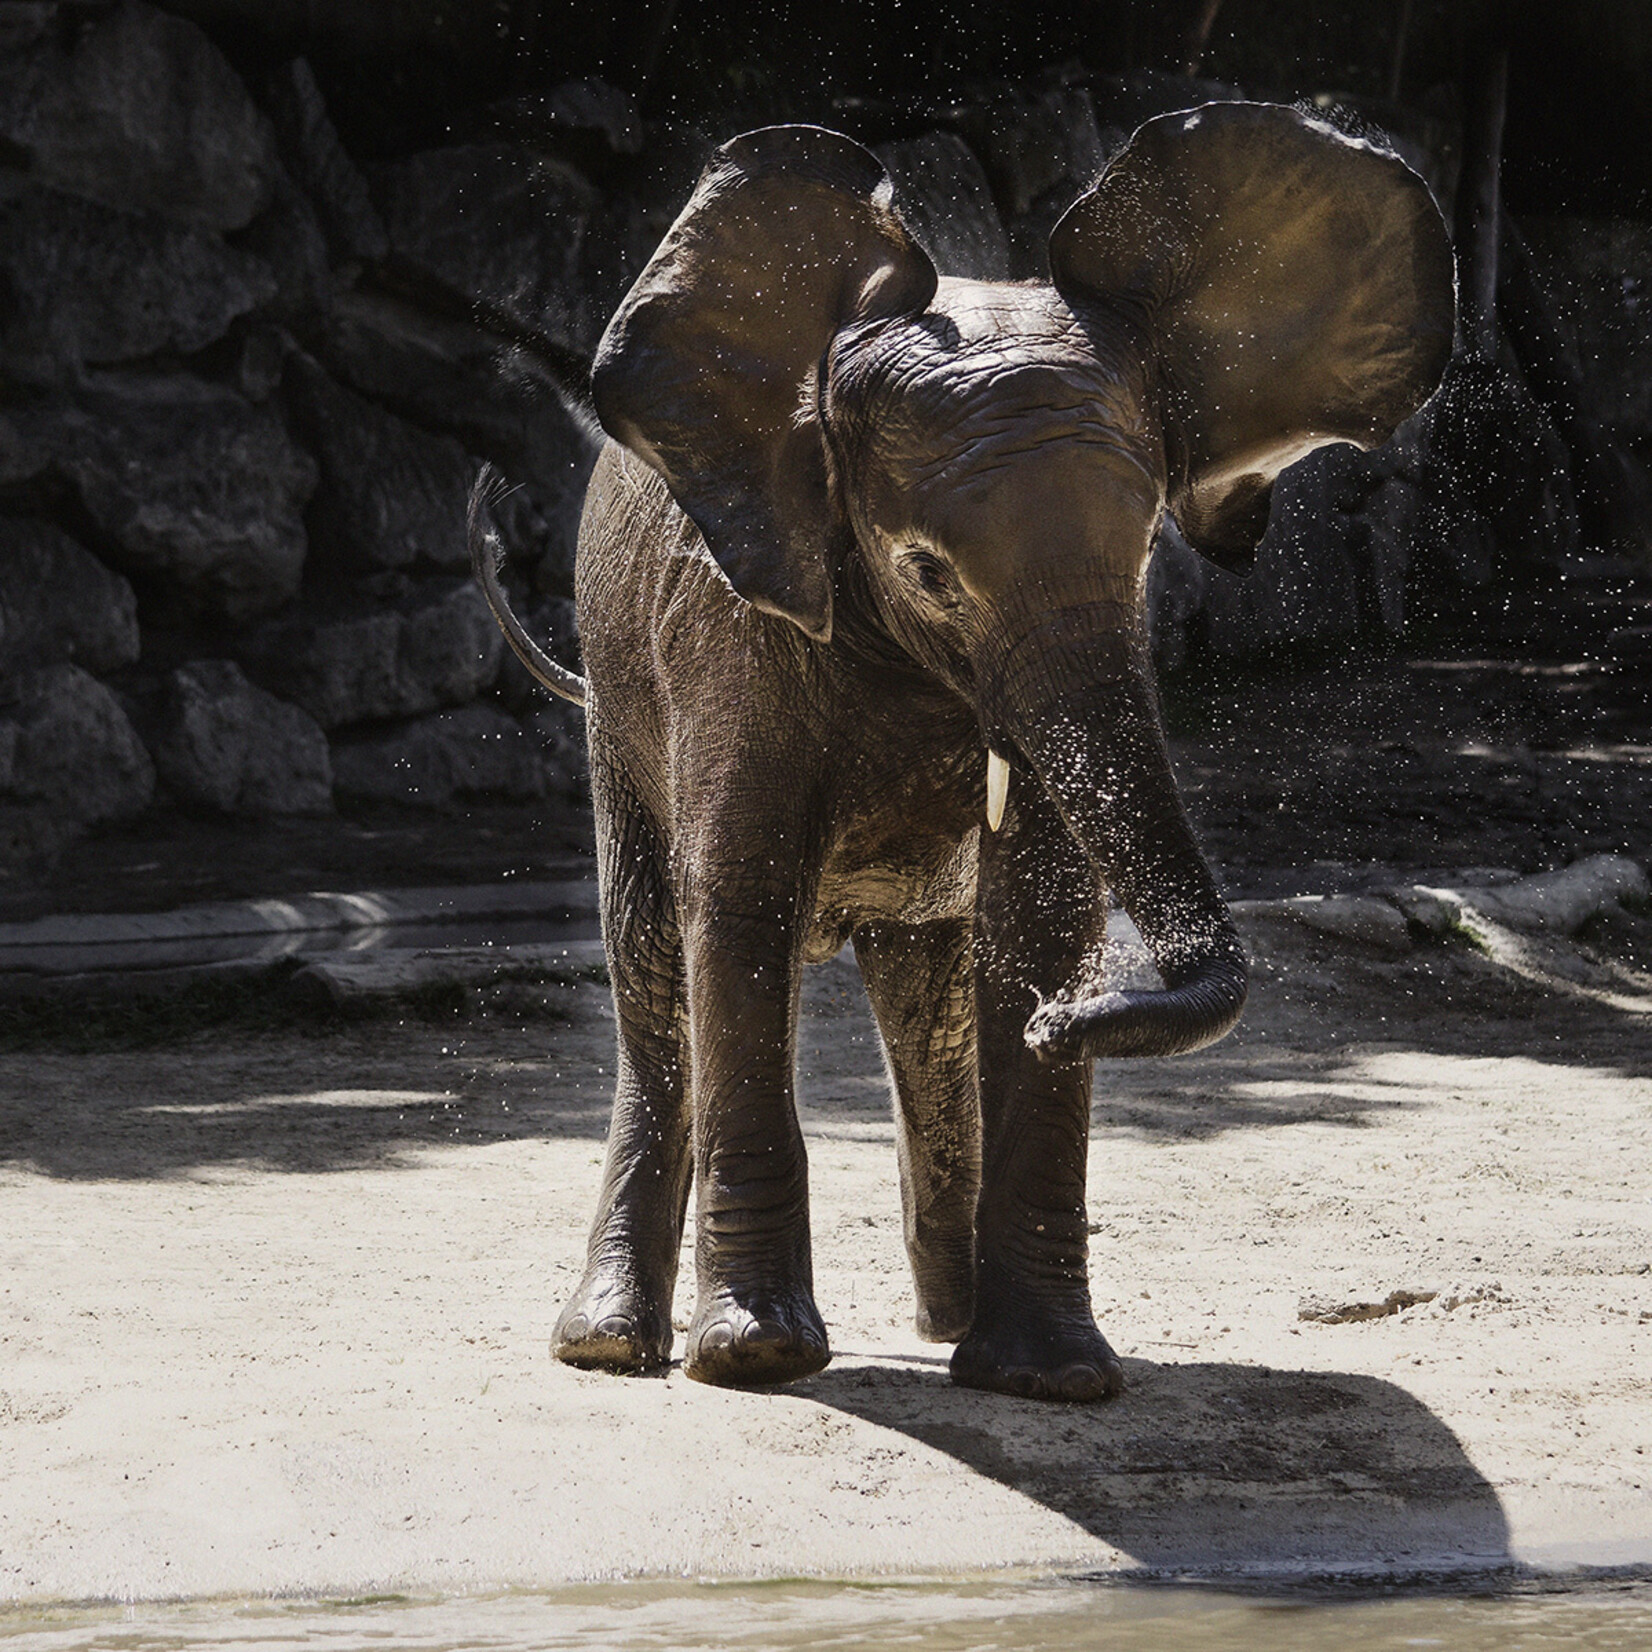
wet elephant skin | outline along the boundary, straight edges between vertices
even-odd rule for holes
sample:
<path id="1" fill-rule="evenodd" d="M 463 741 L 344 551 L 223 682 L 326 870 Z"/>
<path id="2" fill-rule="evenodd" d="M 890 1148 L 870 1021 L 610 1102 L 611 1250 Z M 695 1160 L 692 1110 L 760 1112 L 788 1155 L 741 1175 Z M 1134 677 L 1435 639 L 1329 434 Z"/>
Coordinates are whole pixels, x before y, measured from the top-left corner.
<path id="1" fill-rule="evenodd" d="M 1392 155 L 1282 107 L 1227 103 L 1148 122 L 1051 234 L 1052 284 L 988 284 L 939 276 L 895 214 L 882 168 L 854 142 L 814 127 L 768 128 L 725 144 L 603 337 L 591 386 L 608 441 L 591 479 L 576 568 L 604 922 L 620 1034 L 613 1125 L 585 1277 L 557 1323 L 556 1354 L 573 1364 L 635 1372 L 670 1359 L 672 1295 L 688 1196 L 695 1195 L 697 1296 L 684 1362 L 691 1378 L 738 1386 L 793 1380 L 827 1364 L 828 1338 L 812 1297 L 806 1160 L 792 1095 L 800 970 L 852 942 L 876 1013 L 894 1084 L 905 1231 L 922 1334 L 949 1343 L 958 1384 L 1078 1402 L 1116 1393 L 1124 1377 L 1091 1312 L 1084 1194 L 1092 1057 L 1191 1050 L 1227 1032 L 1245 1001 L 1244 953 L 1177 796 L 1157 710 L 1142 613 L 1150 545 L 1167 508 L 1196 547 L 1231 569 L 1254 553 L 1278 472 L 1325 442 L 1380 443 L 1431 394 L 1451 346 L 1451 254 L 1427 188 Z M 1159 991 L 1109 991 L 1099 966 L 1108 894 L 1133 917 L 1165 982 Z"/>

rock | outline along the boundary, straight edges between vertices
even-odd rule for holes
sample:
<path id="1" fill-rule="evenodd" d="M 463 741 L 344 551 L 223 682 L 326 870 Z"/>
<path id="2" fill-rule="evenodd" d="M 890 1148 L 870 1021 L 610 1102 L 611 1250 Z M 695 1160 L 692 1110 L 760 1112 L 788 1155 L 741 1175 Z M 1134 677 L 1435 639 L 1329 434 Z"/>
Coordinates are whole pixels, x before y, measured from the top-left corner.
<path id="1" fill-rule="evenodd" d="M 596 137 L 610 154 L 632 156 L 644 149 L 644 132 L 634 98 L 624 90 L 593 76 L 562 82 L 547 92 L 520 96 L 492 106 L 490 111 L 501 130 L 530 143 L 570 135 Z"/>
<path id="2" fill-rule="evenodd" d="M 324 363 L 344 383 L 420 425 L 453 433 L 472 451 L 498 463 L 514 481 L 536 483 L 547 503 L 554 499 L 570 554 L 595 445 L 563 404 L 561 385 L 534 357 L 502 344 L 499 338 L 463 322 L 434 318 L 398 301 L 354 292 L 340 297 L 329 317 L 322 348 Z"/>
<path id="3" fill-rule="evenodd" d="M 541 752 L 545 791 L 572 799 L 584 799 L 589 797 L 589 767 L 584 709 L 558 697 L 543 697 L 543 703 L 527 720 L 527 730 Z"/>
<path id="4" fill-rule="evenodd" d="M 285 171 L 278 168 L 272 182 L 269 205 L 237 238 L 239 246 L 258 257 L 271 272 L 276 293 L 265 309 L 270 318 L 308 335 L 316 329 L 334 301 L 334 287 L 326 239 L 311 203 Z"/>
<path id="5" fill-rule="evenodd" d="M 1589 385 L 1607 422 L 1625 434 L 1644 439 L 1652 434 L 1652 225 L 1631 219 L 1586 219 L 1574 217 L 1521 218 L 1535 274 L 1566 346 L 1586 369 Z"/>
<path id="6" fill-rule="evenodd" d="M 497 676 L 505 644 L 479 589 L 469 582 L 427 582 L 399 605 L 361 613 L 359 605 L 335 616 L 299 611 L 269 622 L 247 635 L 238 651 L 252 678 L 271 691 L 299 705 L 327 730 L 369 720 L 404 716 L 473 700 Z"/>
<path id="7" fill-rule="evenodd" d="M 1058 85 L 1038 94 L 1009 89 L 990 101 L 965 112 L 959 123 L 963 135 L 981 160 L 1001 212 L 1007 218 L 1020 218 L 1053 191 L 1077 191 L 1098 176 L 1108 158 L 1109 146 L 1103 141 L 1089 92 L 1080 86 Z"/>
<path id="8" fill-rule="evenodd" d="M 929 254 L 940 273 L 996 282 L 1010 278 L 1010 245 L 984 172 L 969 146 L 953 133 L 935 131 L 910 139 L 876 146 L 874 151 L 894 179 L 895 204 L 909 230 Z"/>
<path id="9" fill-rule="evenodd" d="M 1652 886 L 1643 867 L 1627 857 L 1605 854 L 1587 858 L 1561 870 L 1482 888 L 1467 883 L 1446 887 L 1413 886 L 1393 891 L 1392 898 L 1412 920 L 1436 935 L 1472 925 L 1477 917 L 1518 931 L 1575 934 L 1591 920 L 1627 903 L 1642 904 L 1652 898 Z"/>
<path id="10" fill-rule="evenodd" d="M 144 574 L 163 604 L 189 614 L 240 622 L 267 612 L 291 598 L 298 588 L 306 544 L 301 512 L 317 480 L 313 460 L 293 445 L 272 410 L 253 406 L 231 391 L 189 377 L 122 378 L 100 375 L 66 401 L 39 415 L 37 430 L 60 470 L 72 481 L 86 512 L 126 569 Z"/>
<path id="11" fill-rule="evenodd" d="M 293 339 L 282 328 L 266 325 L 256 325 L 247 328 L 242 334 L 228 376 L 241 395 L 254 404 L 263 404 L 280 387 L 286 358 L 293 347 Z"/>
<path id="12" fill-rule="evenodd" d="M 68 661 L 96 674 L 108 673 L 137 660 L 140 648 L 135 596 L 129 583 L 56 527 L 41 522 L 0 518 L 0 680 L 22 672 Z"/>
<path id="13" fill-rule="evenodd" d="M 1498 364 L 1466 357 L 1453 360 L 1437 393 L 1415 421 L 1425 460 L 1421 473 L 1422 501 L 1412 560 L 1422 578 L 1448 593 L 1506 585 L 1509 578 L 1564 566 L 1578 548 L 1580 533 L 1570 474 L 1570 455 L 1548 418 L 1521 381 Z"/>
<path id="14" fill-rule="evenodd" d="M 1317 931 L 1396 953 L 1410 951 L 1411 937 L 1404 915 L 1388 899 L 1363 895 L 1335 895 L 1327 896 L 1301 896 L 1279 901 L 1249 903 L 1261 915 L 1274 915 L 1287 918 Z"/>
<path id="15" fill-rule="evenodd" d="M 57 25 L 59 8 L 56 0 L 9 0 L 0 9 L 0 52 L 9 52 L 44 39 Z"/>
<path id="16" fill-rule="evenodd" d="M 1345 444 L 1318 451 L 1284 472 L 1275 486 L 1271 520 L 1250 573 L 1242 578 L 1211 567 L 1206 591 L 1204 629 L 1210 651 L 1217 657 L 1254 660 L 1307 647 L 1322 647 L 1356 635 L 1362 629 L 1361 570 L 1354 554 L 1365 531 L 1342 507 L 1359 499 L 1359 453 Z"/>
<path id="17" fill-rule="evenodd" d="M 514 609 L 527 632 L 554 660 L 577 673 L 582 670 L 575 602 L 570 598 L 559 596 L 544 597 L 530 603 L 507 590 Z M 507 647 L 495 694 L 512 713 L 522 717 L 552 705 L 566 706 L 534 678 Z M 576 707 L 568 707 L 577 719 L 572 726 L 579 740 L 583 741 L 583 713 Z"/>
<path id="18" fill-rule="evenodd" d="M 341 795 L 430 806 L 446 805 L 458 794 L 490 794 L 522 799 L 544 795 L 544 770 L 535 743 L 512 718 L 493 707 L 474 705 L 420 719 L 391 731 L 336 742 L 333 751 L 335 786 Z"/>
<path id="19" fill-rule="evenodd" d="M 386 223 L 395 260 L 404 271 L 463 302 L 497 314 L 509 327 L 522 328 L 586 357 L 593 351 L 607 317 L 585 302 L 580 253 L 587 225 L 599 199 L 583 176 L 558 160 L 514 145 L 472 144 L 423 152 L 384 170 L 380 176 Z"/>
<path id="20" fill-rule="evenodd" d="M 370 194 L 365 178 L 343 147 L 308 61 L 298 57 L 274 74 L 269 82 L 269 100 L 278 139 L 294 179 L 313 203 L 329 244 L 340 258 L 361 262 L 379 262 L 389 253 L 389 236 Z"/>
<path id="21" fill-rule="evenodd" d="M 298 430 L 319 460 L 320 480 L 307 517 L 313 563 L 322 567 L 398 569 L 418 563 L 455 572 L 468 566 L 466 508 L 476 466 L 456 440 L 424 432 L 338 385 L 311 359 L 299 353 L 290 359 L 284 381 Z"/>
<path id="22" fill-rule="evenodd" d="M 332 774 L 327 739 L 318 725 L 298 707 L 283 702 L 248 682 L 238 666 L 227 660 L 197 660 L 175 670 L 167 677 L 162 722 L 150 749 L 161 780 L 180 801 L 234 814 L 269 815 L 328 812 L 332 803 Z"/>
<path id="23" fill-rule="evenodd" d="M 1453 891 L 1418 884 L 1392 890 L 1390 898 L 1410 923 L 1432 936 L 1443 937 L 1463 927 L 1463 903 Z"/>
<path id="24" fill-rule="evenodd" d="M 1051 228 L 1077 195 L 1093 181 L 1126 134 L 1120 131 L 1101 132 L 1089 94 L 1082 86 L 1059 85 L 1035 94 L 1013 89 L 961 114 L 958 129 L 981 161 L 1010 240 L 1010 274 L 1016 278 L 1049 279 L 1047 244 Z"/>
<path id="25" fill-rule="evenodd" d="M 49 454 L 36 435 L 30 433 L 26 427 L 32 427 L 35 421 L 26 413 L 14 418 L 0 408 L 0 487 L 29 481 L 41 474 L 49 464 Z"/>
<path id="26" fill-rule="evenodd" d="M 570 502 L 557 495 L 546 496 L 545 491 L 531 484 L 513 488 L 492 503 L 488 511 L 507 553 L 507 568 L 514 571 L 531 569 L 534 592 L 550 594 L 553 598 L 570 596 L 573 589 L 575 538 L 575 523 L 569 522 Z M 536 620 L 544 625 L 547 616 L 535 615 Z M 554 626 L 546 634 L 561 635 Z"/>
<path id="27" fill-rule="evenodd" d="M 141 812 L 152 800 L 155 784 L 154 766 L 115 695 L 78 665 L 62 663 L 24 676 L 0 712 L 0 864 L 19 866 L 50 860 L 92 824 Z"/>
<path id="28" fill-rule="evenodd" d="M 1166 516 L 1156 539 L 1148 572 L 1147 609 L 1154 659 L 1160 671 L 1177 671 L 1186 661 L 1189 630 L 1203 606 L 1207 587 L 1207 563 L 1183 538 L 1172 517 Z"/>
<path id="29" fill-rule="evenodd" d="M 49 383 L 61 375 L 61 363 L 108 363 L 139 358 L 164 350 L 190 355 L 223 336 L 234 319 L 273 298 L 277 286 L 271 271 L 251 255 L 227 247 L 218 236 L 153 217 L 118 211 L 55 190 L 33 187 L 0 199 L 0 281 L 9 296 L 0 330 L 0 354 L 14 375 Z"/>
<path id="30" fill-rule="evenodd" d="M 568 990 L 581 982 L 607 982 L 606 961 L 600 940 L 576 940 L 541 943 L 513 942 L 503 946 L 418 948 L 390 947 L 363 954 L 324 954 L 309 961 L 293 975 L 288 989 L 297 1000 L 341 1009 L 363 1007 L 390 999 L 439 991 L 465 996 L 511 984 L 541 983 L 551 990 L 527 999 L 523 1007 L 566 1008 Z"/>
<path id="31" fill-rule="evenodd" d="M 230 65 L 196 26 L 137 0 L 122 0 L 73 31 L 44 33 L 25 49 L 0 57 L 0 140 L 23 159 L 33 180 L 127 211 L 149 211 L 182 223 L 220 231 L 238 230 L 256 216 L 268 198 L 275 157 L 272 133 Z"/>
<path id="32" fill-rule="evenodd" d="M 1366 501 L 1362 513 L 1368 529 L 1368 551 L 1363 570 L 1368 586 L 1368 600 L 1362 605 L 1373 629 L 1394 640 L 1404 635 L 1406 612 L 1406 586 L 1411 553 L 1420 518 L 1421 501 L 1417 487 L 1408 477 L 1394 474 L 1381 482 Z"/>

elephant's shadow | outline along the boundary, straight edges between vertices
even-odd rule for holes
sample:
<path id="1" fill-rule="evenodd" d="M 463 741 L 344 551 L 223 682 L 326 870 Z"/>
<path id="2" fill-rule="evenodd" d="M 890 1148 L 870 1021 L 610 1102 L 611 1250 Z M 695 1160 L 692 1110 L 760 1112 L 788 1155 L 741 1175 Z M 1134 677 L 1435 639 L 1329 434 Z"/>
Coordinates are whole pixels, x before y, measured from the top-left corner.
<path id="1" fill-rule="evenodd" d="M 1295 1575 L 1425 1574 L 1440 1570 L 1494 1571 L 1511 1564 L 1508 1524 L 1496 1493 L 1443 1422 L 1406 1389 L 1375 1377 L 1217 1363 L 1126 1361 L 1128 1388 L 1122 1400 L 1099 1406 L 1063 1406 L 967 1391 L 951 1386 L 943 1360 L 860 1364 L 848 1361 L 794 1387 L 793 1392 L 915 1440 L 1056 1511 L 1149 1572 L 1246 1572 Z"/>

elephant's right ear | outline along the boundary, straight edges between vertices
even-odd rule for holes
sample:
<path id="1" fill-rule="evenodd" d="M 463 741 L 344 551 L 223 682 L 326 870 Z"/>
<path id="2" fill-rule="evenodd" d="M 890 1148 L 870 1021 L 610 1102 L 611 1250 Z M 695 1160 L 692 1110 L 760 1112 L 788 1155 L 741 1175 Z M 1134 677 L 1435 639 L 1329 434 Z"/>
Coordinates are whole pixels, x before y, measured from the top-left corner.
<path id="1" fill-rule="evenodd" d="M 1425 184 L 1395 156 L 1293 109 L 1269 104 L 1214 104 L 1149 120 L 1051 232 L 1050 257 L 1056 286 L 1075 308 L 1100 300 L 1135 323 L 1155 378 L 1166 445 L 1169 503 L 1188 542 L 1224 567 L 1248 569 L 1267 522 L 1272 485 L 1280 470 L 1332 441 L 1378 446 L 1433 393 L 1451 353 L 1455 301 L 1454 266 L 1446 229 Z"/>
<path id="2" fill-rule="evenodd" d="M 812 126 L 766 128 L 734 139 L 714 153 L 691 198 L 605 331 L 593 368 L 594 401 L 603 428 L 659 471 L 739 596 L 821 638 L 830 636 L 832 591 L 829 551 L 835 525 L 817 405 L 817 372 L 833 336 L 844 326 L 923 310 L 935 292 L 936 272 L 892 210 L 890 181 L 872 154 L 847 138 Z"/>

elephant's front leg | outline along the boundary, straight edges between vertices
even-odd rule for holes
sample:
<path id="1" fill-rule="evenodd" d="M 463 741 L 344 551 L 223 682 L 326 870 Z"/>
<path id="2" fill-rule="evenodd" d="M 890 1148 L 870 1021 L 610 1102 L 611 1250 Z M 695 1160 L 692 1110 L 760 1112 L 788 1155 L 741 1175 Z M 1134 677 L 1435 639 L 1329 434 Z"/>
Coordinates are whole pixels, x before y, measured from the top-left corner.
<path id="1" fill-rule="evenodd" d="M 790 1381 L 822 1369 L 830 1358 L 825 1329 L 813 1300 L 806 1161 L 793 1095 L 794 1049 L 801 962 L 800 929 L 807 919 L 807 890 L 796 875 L 796 836 L 791 853 L 691 865 L 684 904 L 691 1035 L 698 1302 L 688 1335 L 685 1372 L 697 1380 L 736 1387 Z"/>
<path id="2" fill-rule="evenodd" d="M 1103 932 L 1095 872 L 1040 784 L 1019 768 L 1012 775 L 1011 807 L 999 833 L 983 832 L 975 936 L 978 1034 L 983 1131 L 982 1187 L 977 1217 L 976 1309 L 973 1325 L 950 1362 L 954 1382 L 1038 1399 L 1097 1400 L 1122 1390 L 1122 1365 L 1096 1327 L 1090 1302 L 1085 1187 L 1091 1091 L 1090 1062 L 1042 1064 L 1024 1042 L 1024 1029 L 1041 989 L 1054 990 L 1071 979 Z"/>

